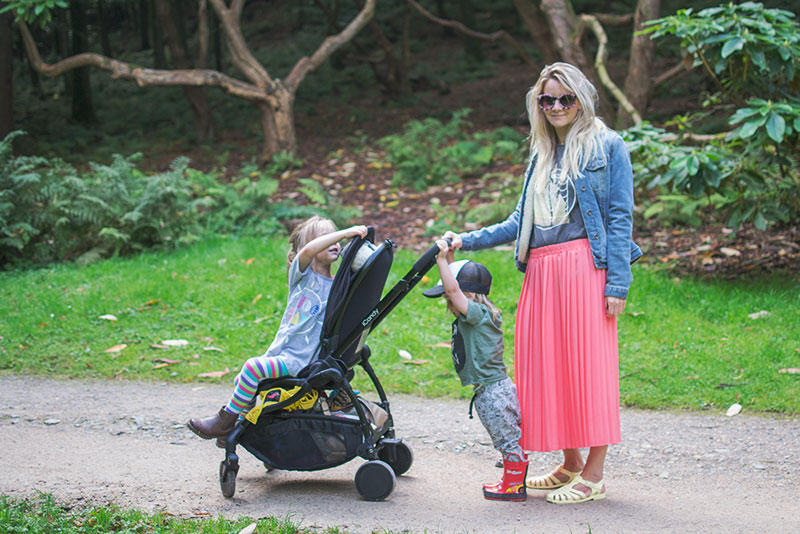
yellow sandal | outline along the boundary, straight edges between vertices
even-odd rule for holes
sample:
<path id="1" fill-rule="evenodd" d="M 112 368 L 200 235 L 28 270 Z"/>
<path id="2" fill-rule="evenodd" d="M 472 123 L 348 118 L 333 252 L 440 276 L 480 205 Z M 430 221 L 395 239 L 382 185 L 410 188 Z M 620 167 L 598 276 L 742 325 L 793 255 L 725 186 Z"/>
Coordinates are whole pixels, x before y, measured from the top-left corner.
<path id="1" fill-rule="evenodd" d="M 596 483 L 584 479 L 580 476 L 576 476 L 570 483 L 548 494 L 546 498 L 547 502 L 558 504 L 568 504 L 579 503 L 594 500 L 600 500 L 605 499 L 606 495 L 603 480 Z M 590 489 L 590 493 L 588 495 L 574 487 L 580 483 Z"/>
<path id="2" fill-rule="evenodd" d="M 559 466 L 550 474 L 527 479 L 526 486 L 531 489 L 538 489 L 547 490 L 559 488 L 568 484 L 577 476 L 581 473 L 568 471 L 561 466 Z M 567 481 L 563 481 L 556 476 L 558 472 L 568 477 Z"/>

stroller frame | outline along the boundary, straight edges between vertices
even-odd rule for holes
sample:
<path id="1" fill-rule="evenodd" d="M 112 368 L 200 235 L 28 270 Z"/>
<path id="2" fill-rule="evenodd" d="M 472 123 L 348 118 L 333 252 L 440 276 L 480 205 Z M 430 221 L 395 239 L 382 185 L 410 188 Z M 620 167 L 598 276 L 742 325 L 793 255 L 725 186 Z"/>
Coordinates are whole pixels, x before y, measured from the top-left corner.
<path id="1" fill-rule="evenodd" d="M 297 387 L 297 392 L 284 400 L 264 407 L 256 424 L 240 419 L 225 440 L 225 457 L 220 464 L 219 479 L 223 496 L 230 498 L 235 492 L 235 481 L 240 466 L 236 446 L 240 443 L 252 454 L 261 460 L 267 469 L 320 470 L 340 465 L 358 456 L 367 460 L 355 473 L 355 487 L 364 500 L 381 501 L 388 497 L 394 489 L 396 478 L 406 472 L 413 464 L 413 454 L 409 446 L 396 436 L 389 400 L 370 362 L 371 352 L 365 342 L 369 333 L 377 327 L 433 266 L 439 249 L 433 246 L 417 260 L 409 271 L 380 299 L 392 262 L 395 245 L 389 238 L 376 247 L 372 244 L 375 229 L 368 227 L 367 237 L 355 237 L 343 251 L 341 264 L 333 281 L 320 340 L 319 354 L 313 362 L 294 377 L 260 380 L 257 392 L 275 388 L 291 389 Z M 349 435 L 347 453 L 336 455 L 335 459 L 308 465 L 275 465 L 274 449 L 264 449 L 257 437 L 275 429 L 267 425 L 281 425 L 301 428 L 307 425 L 319 425 Z M 345 392 L 356 412 L 359 421 L 346 421 L 331 415 L 297 413 L 282 411 L 314 390 L 321 391 L 329 389 Z M 372 382 L 379 397 L 377 404 L 389 416 L 384 424 L 374 427 L 350 382 L 355 364 L 361 366 Z M 371 252 L 360 268 L 355 270 L 350 267 L 364 247 Z"/>

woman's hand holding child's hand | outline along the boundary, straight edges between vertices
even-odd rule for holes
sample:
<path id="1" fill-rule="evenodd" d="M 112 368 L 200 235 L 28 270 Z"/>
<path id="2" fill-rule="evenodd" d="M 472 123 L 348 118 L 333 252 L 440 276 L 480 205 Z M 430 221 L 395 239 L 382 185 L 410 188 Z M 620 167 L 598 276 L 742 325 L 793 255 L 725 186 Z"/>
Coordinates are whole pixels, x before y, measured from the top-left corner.
<path id="1" fill-rule="evenodd" d="M 451 231 L 446 231 L 442 238 L 443 239 L 451 239 L 451 248 L 454 250 L 462 248 L 462 240 L 458 234 Z"/>

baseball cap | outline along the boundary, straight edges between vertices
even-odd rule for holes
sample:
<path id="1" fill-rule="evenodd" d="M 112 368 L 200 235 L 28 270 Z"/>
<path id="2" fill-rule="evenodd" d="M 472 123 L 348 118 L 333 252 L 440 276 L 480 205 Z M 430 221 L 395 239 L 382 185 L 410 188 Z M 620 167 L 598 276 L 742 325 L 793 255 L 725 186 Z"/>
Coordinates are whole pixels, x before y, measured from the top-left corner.
<path id="1" fill-rule="evenodd" d="M 457 281 L 462 291 L 488 295 L 491 287 L 492 277 L 487 268 L 482 264 L 468 260 L 459 260 L 448 265 L 450 269 Z M 440 279 L 437 285 L 421 293 L 428 298 L 434 298 L 442 296 L 445 291 Z"/>

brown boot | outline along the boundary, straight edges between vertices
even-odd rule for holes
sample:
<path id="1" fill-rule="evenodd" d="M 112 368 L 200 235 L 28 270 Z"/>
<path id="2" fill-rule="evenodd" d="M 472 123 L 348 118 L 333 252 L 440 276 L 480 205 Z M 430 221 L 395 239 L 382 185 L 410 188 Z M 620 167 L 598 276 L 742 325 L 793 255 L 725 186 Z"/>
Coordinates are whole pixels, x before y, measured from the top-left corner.
<path id="1" fill-rule="evenodd" d="M 210 439 L 223 437 L 228 435 L 233 429 L 239 415 L 228 413 L 223 406 L 216 415 L 200 419 L 190 419 L 186 426 L 203 439 Z"/>

